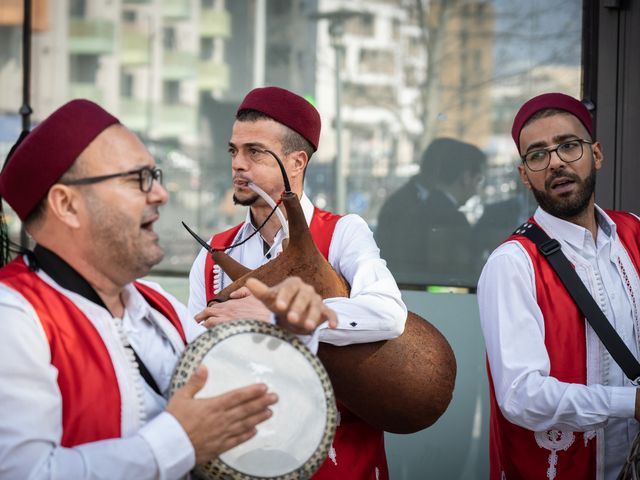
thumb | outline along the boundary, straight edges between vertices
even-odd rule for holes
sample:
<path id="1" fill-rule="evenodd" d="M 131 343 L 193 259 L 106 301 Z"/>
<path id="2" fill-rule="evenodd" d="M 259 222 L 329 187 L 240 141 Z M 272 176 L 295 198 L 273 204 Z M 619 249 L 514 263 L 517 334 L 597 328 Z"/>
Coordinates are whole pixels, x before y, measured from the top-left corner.
<path id="1" fill-rule="evenodd" d="M 262 300 L 265 298 L 269 291 L 269 287 L 265 284 L 259 280 L 254 278 L 251 278 L 246 281 L 245 285 L 251 293 L 259 299 Z"/>
<path id="2" fill-rule="evenodd" d="M 179 389 L 180 394 L 185 396 L 189 398 L 193 398 L 197 392 L 201 390 L 205 384 L 208 376 L 207 368 L 203 365 L 199 365 L 191 377 L 187 381 L 184 386 Z"/>
<path id="3" fill-rule="evenodd" d="M 238 299 L 246 297 L 251 295 L 250 291 L 247 287 L 243 286 L 237 290 L 233 291 L 229 296 L 230 299 Z"/>

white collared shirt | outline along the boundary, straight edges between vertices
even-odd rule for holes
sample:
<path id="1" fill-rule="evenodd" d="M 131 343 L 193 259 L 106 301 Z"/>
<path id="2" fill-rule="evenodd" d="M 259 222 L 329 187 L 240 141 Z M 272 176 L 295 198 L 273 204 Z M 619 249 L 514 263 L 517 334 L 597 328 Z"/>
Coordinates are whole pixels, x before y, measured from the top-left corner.
<path id="1" fill-rule="evenodd" d="M 380 254 L 372 233 L 364 220 L 359 216 L 351 214 L 343 217 L 337 222 L 330 245 L 328 260 L 332 267 L 348 281 L 351 287 L 350 298 L 327 298 L 324 302 L 338 314 L 338 328 L 334 330 L 322 325 L 316 330 L 319 341 L 340 345 L 371 342 L 397 337 L 403 332 L 407 311 L 396 283 Z M 269 251 L 264 253 L 262 236 L 256 235 L 246 243 L 227 252 L 236 260 L 252 270 L 259 267 L 282 252 L 283 233 L 281 229 L 277 234 Z M 206 306 L 205 278 L 204 274 L 207 251 L 202 249 L 195 260 L 190 273 L 189 311 L 193 316 L 203 310 Z M 244 239 L 255 230 L 248 211 L 245 222 L 236 236 L 234 243 Z M 300 200 L 307 223 L 311 222 L 315 207 L 304 194 Z M 220 290 L 231 283 L 229 277 L 224 274 Z M 311 345 L 316 345 L 317 341 L 311 341 Z"/>
<path id="2" fill-rule="evenodd" d="M 132 344 L 162 390 L 166 391 L 177 359 L 184 347 L 178 333 L 166 318 L 148 305 L 133 285 L 128 285 L 123 295 L 125 313 L 122 319 L 114 319 L 106 309 L 75 293 L 61 287 L 40 270 L 39 277 L 67 297 L 89 318 L 104 342 L 113 364 L 122 400 L 121 438 L 88 443 L 71 448 L 61 447 L 62 425 L 62 398 L 57 382 L 57 370 L 52 365 L 48 341 L 34 309 L 19 293 L 0 283 L 0 337 L 2 344 L 0 351 L 0 377 L 2 384 L 0 391 L 0 478 L 52 478 L 66 479 L 105 478 L 169 479 L 183 477 L 195 464 L 195 455 L 189 438 L 175 418 L 164 410 L 166 400 L 154 393 L 144 381 L 124 346 L 122 335 Z M 192 321 L 185 307 L 155 284 L 145 282 L 168 299 L 182 320 L 187 340 L 191 340 L 203 330 Z"/>
<path id="3" fill-rule="evenodd" d="M 639 428 L 634 418 L 636 390 L 607 352 L 599 346 L 591 327 L 587 327 L 588 386 L 561 382 L 550 376 L 550 361 L 544 344 L 545 326 L 542 313 L 537 303 L 533 265 L 527 253 L 519 242 L 511 241 L 503 244 L 492 253 L 484 268 L 478 284 L 478 298 L 481 324 L 484 335 L 497 401 L 505 417 L 510 421 L 532 431 L 542 431 L 554 428 L 575 431 L 588 431 L 604 428 L 605 460 L 605 478 L 615 478 Z M 638 358 L 637 323 L 632 306 L 632 294 L 640 299 L 640 281 L 616 234 L 616 226 L 601 208 L 596 207 L 599 226 L 595 243 L 589 231 L 579 226 L 552 216 L 538 207 L 534 218 L 547 234 L 560 242 L 563 252 L 576 267 L 576 272 L 632 353 Z M 625 287 L 618 265 L 619 257 L 626 266 L 630 287 Z"/>

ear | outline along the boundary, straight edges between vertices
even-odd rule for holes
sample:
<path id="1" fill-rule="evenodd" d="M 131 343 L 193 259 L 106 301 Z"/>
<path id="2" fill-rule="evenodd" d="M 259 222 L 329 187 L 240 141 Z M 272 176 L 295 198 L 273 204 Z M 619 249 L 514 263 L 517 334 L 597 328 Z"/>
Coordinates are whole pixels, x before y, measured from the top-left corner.
<path id="1" fill-rule="evenodd" d="M 591 146 L 593 153 L 595 168 L 597 170 L 598 170 L 602 167 L 603 161 L 603 156 L 602 147 L 600 143 L 601 142 L 594 142 Z"/>
<path id="2" fill-rule="evenodd" d="M 520 164 L 519 166 L 518 164 L 518 170 L 520 178 L 521 181 L 526 188 L 530 190 L 532 189 L 529 179 L 527 175 L 527 171 L 525 166 L 524 164 Z"/>
<path id="3" fill-rule="evenodd" d="M 49 191 L 47 195 L 47 203 L 51 214 L 68 227 L 76 229 L 80 227 L 80 223 L 79 213 L 81 209 L 81 200 L 76 190 L 68 186 L 60 184 L 54 184 Z"/>
<path id="4" fill-rule="evenodd" d="M 290 169 L 289 174 L 291 177 L 295 177 L 302 176 L 307 165 L 309 160 L 307 155 L 305 151 L 299 150 L 301 151 L 295 151 L 290 154 L 289 157 L 290 162 L 289 163 Z"/>

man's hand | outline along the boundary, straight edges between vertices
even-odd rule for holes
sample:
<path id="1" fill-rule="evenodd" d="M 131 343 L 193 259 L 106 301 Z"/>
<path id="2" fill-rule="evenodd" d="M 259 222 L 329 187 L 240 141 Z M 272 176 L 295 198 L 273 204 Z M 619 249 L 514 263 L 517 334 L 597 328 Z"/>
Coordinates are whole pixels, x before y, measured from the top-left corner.
<path id="1" fill-rule="evenodd" d="M 272 414 L 268 407 L 277 401 L 277 395 L 267 392 L 267 387 L 261 383 L 233 390 L 216 397 L 194 399 L 195 394 L 205 385 L 207 377 L 207 368 L 201 365 L 182 388 L 176 391 L 168 403 L 166 410 L 176 418 L 187 434 L 194 448 L 197 464 L 203 463 L 248 440 L 256 434 L 256 425 L 270 418 Z"/>
<path id="2" fill-rule="evenodd" d="M 311 334 L 323 321 L 328 321 L 329 328 L 337 328 L 337 317 L 334 311 L 327 307 L 311 285 L 304 283 L 299 277 L 290 277 L 273 287 L 269 287 L 257 279 L 251 278 L 247 280 L 246 287 L 276 315 L 278 325 L 296 334 Z"/>
<path id="3" fill-rule="evenodd" d="M 201 312 L 194 317 L 197 322 L 202 324 L 208 328 L 231 320 L 242 319 L 250 319 L 259 320 L 267 322 L 271 320 L 271 313 L 267 307 L 253 295 L 245 286 L 231 293 L 228 301 L 215 303 L 207 307 Z"/>

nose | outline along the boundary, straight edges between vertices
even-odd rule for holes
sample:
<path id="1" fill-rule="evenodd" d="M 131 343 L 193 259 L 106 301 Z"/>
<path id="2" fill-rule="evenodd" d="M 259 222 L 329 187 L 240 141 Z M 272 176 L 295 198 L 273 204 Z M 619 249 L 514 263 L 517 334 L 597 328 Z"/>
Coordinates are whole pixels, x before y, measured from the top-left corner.
<path id="1" fill-rule="evenodd" d="M 165 187 L 158 181 L 154 180 L 152 184 L 151 190 L 147 193 L 148 203 L 164 205 L 168 202 L 169 194 Z"/>
<path id="2" fill-rule="evenodd" d="M 552 151 L 548 154 L 550 155 L 549 162 L 549 167 L 547 167 L 551 170 L 554 170 L 559 168 L 563 168 L 566 166 L 565 162 L 561 160 L 556 149 Z"/>
<path id="3" fill-rule="evenodd" d="M 244 171 L 248 170 L 249 163 L 245 155 L 241 152 L 237 152 L 233 157 L 232 155 L 232 160 L 231 164 L 233 172 Z"/>

